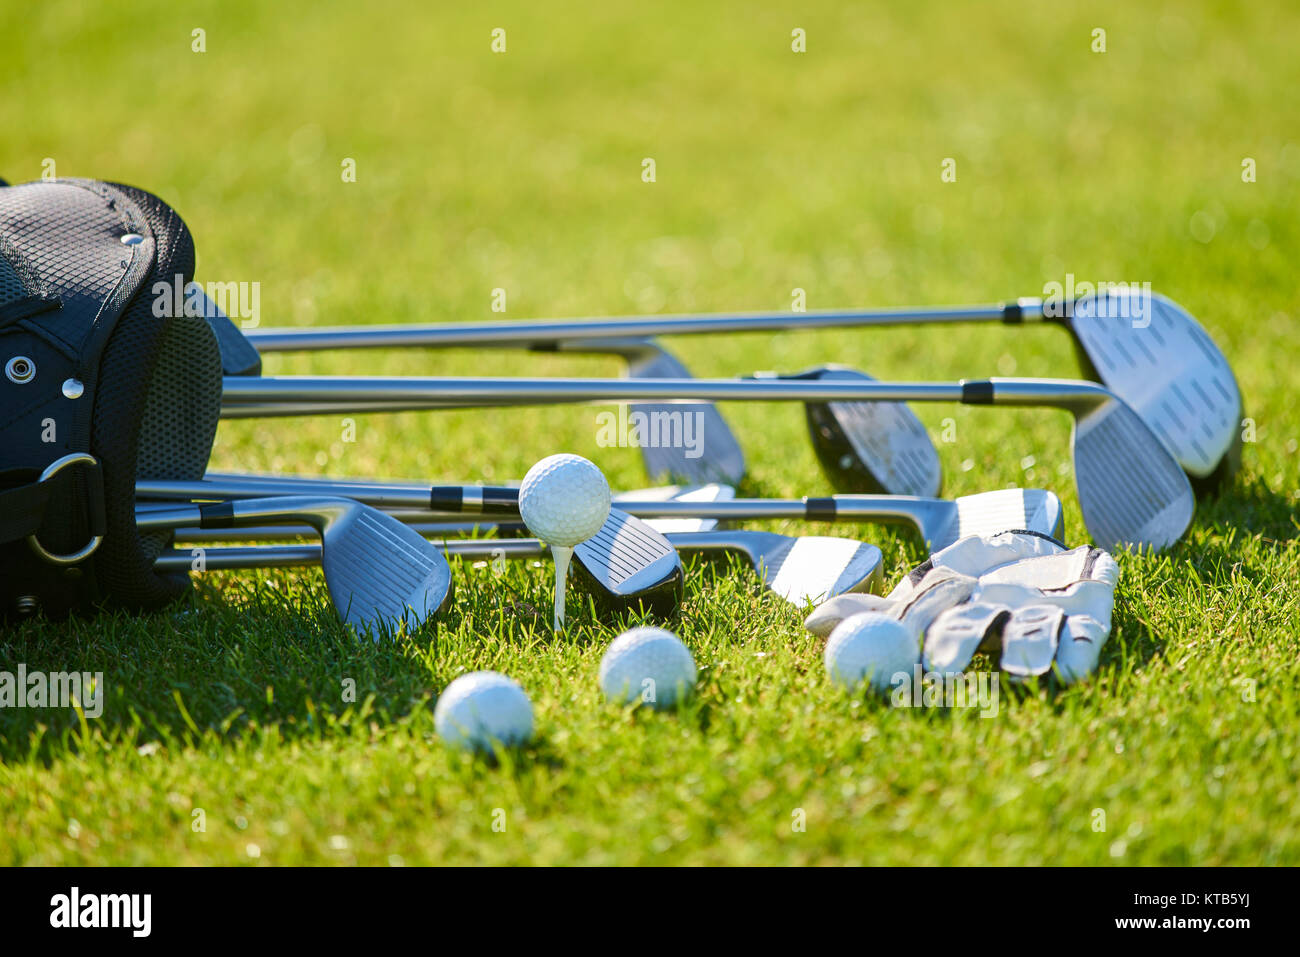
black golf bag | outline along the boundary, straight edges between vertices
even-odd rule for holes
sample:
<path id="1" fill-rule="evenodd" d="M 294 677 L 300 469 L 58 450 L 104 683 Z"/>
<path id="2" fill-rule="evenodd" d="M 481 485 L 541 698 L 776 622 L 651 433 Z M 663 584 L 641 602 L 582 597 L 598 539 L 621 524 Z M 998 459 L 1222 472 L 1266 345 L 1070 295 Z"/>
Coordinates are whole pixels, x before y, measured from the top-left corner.
<path id="1" fill-rule="evenodd" d="M 155 574 L 153 561 L 170 540 L 170 532 L 139 534 L 133 517 L 136 478 L 195 480 L 204 475 L 220 411 L 223 369 L 217 339 L 205 316 L 187 315 L 174 292 L 191 282 L 195 266 L 194 243 L 182 219 L 159 198 L 135 188 L 88 180 L 66 179 L 7 186 L 0 182 L 0 438 L 0 618 L 39 612 L 56 616 L 105 604 L 135 610 L 155 609 L 179 597 L 189 585 L 186 574 Z"/>

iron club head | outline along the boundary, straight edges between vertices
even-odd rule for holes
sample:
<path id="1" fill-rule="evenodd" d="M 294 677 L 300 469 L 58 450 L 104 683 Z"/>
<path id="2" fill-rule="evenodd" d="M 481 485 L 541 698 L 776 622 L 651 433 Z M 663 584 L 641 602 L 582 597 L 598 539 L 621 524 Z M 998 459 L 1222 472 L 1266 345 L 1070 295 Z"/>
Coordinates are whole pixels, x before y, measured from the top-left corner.
<path id="1" fill-rule="evenodd" d="M 1211 488 L 1235 472 L 1240 463 L 1242 404 L 1241 393 L 1226 357 L 1192 315 L 1170 299 L 1134 286 L 1112 287 L 1071 303 L 1064 318 L 1073 333 L 1082 365 L 1141 416 L 1202 491 Z"/>
<path id="2" fill-rule="evenodd" d="M 747 557 L 766 587 L 799 608 L 845 592 L 864 591 L 879 592 L 882 585 L 882 554 L 876 546 L 845 538 L 815 536 L 793 537 L 770 532 L 739 530 L 728 530 L 719 532 L 675 534 L 672 538 L 673 546 L 686 550 L 741 552 Z"/>
<path id="3" fill-rule="evenodd" d="M 938 551 L 965 537 L 973 535 L 986 536 L 1014 530 L 1033 531 L 1060 540 L 1064 531 L 1064 517 L 1061 502 L 1055 494 L 1047 490 L 1015 488 L 991 491 L 959 497 L 953 500 L 931 499 L 918 512 L 920 531 L 931 552 Z"/>
<path id="4" fill-rule="evenodd" d="M 840 491 L 934 497 L 941 489 L 941 467 L 938 455 L 923 424 L 906 404 L 901 402 L 845 401 L 841 402 L 807 402 L 805 406 L 808 430 L 814 451 L 833 487 Z M 873 377 L 857 370 L 835 365 L 828 365 L 779 378 L 809 380 L 876 381 Z"/>
<path id="5" fill-rule="evenodd" d="M 640 608 L 662 615 L 670 612 L 680 603 L 684 584 L 684 572 L 678 553 L 663 535 L 645 523 L 612 507 L 609 516 L 595 536 L 574 548 L 576 580 L 606 605 L 617 609 Z"/>
<path id="6" fill-rule="evenodd" d="M 628 491 L 613 496 L 614 503 L 625 501 L 645 503 L 654 501 L 706 503 L 734 500 L 736 490 L 731 486 L 723 484 L 708 484 L 699 486 L 666 486 Z M 661 533 L 676 532 L 707 531 L 716 527 L 719 520 L 711 518 L 659 518 L 642 516 L 648 525 Z"/>
<path id="7" fill-rule="evenodd" d="M 445 608 L 451 597 L 452 586 L 449 566 L 439 550 L 415 531 L 382 511 L 349 499 L 305 496 L 281 496 L 150 511 L 136 518 L 139 528 L 155 529 L 194 525 L 209 527 L 256 525 L 271 521 L 289 521 L 312 526 L 320 534 L 322 563 L 327 588 L 337 610 L 348 625 L 371 632 L 377 640 L 383 629 L 402 624 L 413 629 Z"/>
<path id="8" fill-rule="evenodd" d="M 1195 495 L 1186 473 L 1138 414 L 1118 398 L 1113 397 L 1076 416 L 1071 440 L 1077 492 L 1084 521 L 1095 542 L 1105 548 L 1128 547 L 1166 549 L 1179 540 L 1189 525 L 1195 510 Z"/>
<path id="9" fill-rule="evenodd" d="M 641 452 L 648 476 L 655 481 L 674 481 L 692 484 L 719 483 L 735 485 L 743 478 L 745 471 L 744 453 L 730 428 L 715 405 L 634 403 L 630 407 L 629 421 L 643 423 Z M 645 342 L 639 356 L 629 358 L 627 373 L 629 378 L 690 378 L 691 374 L 678 359 L 653 342 Z M 631 415 L 642 416 L 639 420 L 631 420 Z"/>

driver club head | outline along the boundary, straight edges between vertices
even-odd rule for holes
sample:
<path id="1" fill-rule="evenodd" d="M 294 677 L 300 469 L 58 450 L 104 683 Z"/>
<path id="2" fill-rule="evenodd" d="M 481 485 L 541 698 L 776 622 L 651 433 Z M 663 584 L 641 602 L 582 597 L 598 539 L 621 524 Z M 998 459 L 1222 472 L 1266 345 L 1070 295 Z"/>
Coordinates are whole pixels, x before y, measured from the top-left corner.
<path id="1" fill-rule="evenodd" d="M 1136 412 L 1171 452 L 1201 492 L 1211 490 L 1234 473 L 1241 461 L 1243 399 L 1227 358 L 1191 314 L 1167 297 L 1135 287 L 1117 286 L 1071 302 L 1067 318 L 1083 365 Z"/>
<path id="2" fill-rule="evenodd" d="M 808 428 L 815 454 L 836 491 L 933 497 L 938 495 L 942 484 L 939 456 L 924 426 L 905 402 L 855 402 L 806 403 L 805 408 Z M 800 379 L 876 381 L 873 377 L 860 371 L 840 366 L 828 365 L 787 377 Z"/>

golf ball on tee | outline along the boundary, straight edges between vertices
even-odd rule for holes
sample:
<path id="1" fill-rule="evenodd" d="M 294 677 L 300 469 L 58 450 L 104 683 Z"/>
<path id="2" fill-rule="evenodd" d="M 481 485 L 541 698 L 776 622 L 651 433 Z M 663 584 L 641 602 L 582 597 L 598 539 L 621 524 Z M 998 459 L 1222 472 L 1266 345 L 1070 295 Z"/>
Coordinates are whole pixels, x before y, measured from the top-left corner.
<path id="1" fill-rule="evenodd" d="M 656 627 L 644 626 L 626 631 L 613 641 L 602 658 L 599 671 L 600 686 L 606 698 L 612 702 L 624 704 L 639 700 L 655 709 L 673 707 L 681 697 L 689 696 L 693 690 L 697 675 L 695 663 L 688 648 L 671 632 Z"/>
<path id="2" fill-rule="evenodd" d="M 831 632 L 824 654 L 825 667 L 832 680 L 850 690 L 857 690 L 865 681 L 876 693 L 885 694 L 890 691 L 894 675 L 902 671 L 911 679 L 913 666 L 920 660 L 920 641 L 913 632 L 896 619 L 878 612 L 863 612 L 844 619 Z"/>
<path id="3" fill-rule="evenodd" d="M 491 751 L 496 745 L 513 746 L 525 744 L 532 738 L 533 714 L 531 702 L 519 684 L 503 674 L 492 671 L 477 671 L 460 676 L 449 684 L 437 701 L 434 716 L 437 733 L 448 745 L 463 750 Z"/>
<path id="4" fill-rule="evenodd" d="M 519 510 L 525 524 L 535 536 L 550 545 L 565 547 L 575 546 L 593 537 L 608 518 L 611 498 L 608 482 L 598 467 L 583 457 L 567 453 L 549 456 L 536 463 L 526 474 L 519 491 Z"/>

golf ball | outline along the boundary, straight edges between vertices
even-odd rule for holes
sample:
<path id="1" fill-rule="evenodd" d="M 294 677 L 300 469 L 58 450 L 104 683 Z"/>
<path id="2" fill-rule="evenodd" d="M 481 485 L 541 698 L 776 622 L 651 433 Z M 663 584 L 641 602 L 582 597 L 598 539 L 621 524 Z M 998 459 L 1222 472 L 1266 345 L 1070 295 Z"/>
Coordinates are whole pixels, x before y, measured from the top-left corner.
<path id="1" fill-rule="evenodd" d="M 603 656 L 599 671 L 600 686 L 607 699 L 618 704 L 624 704 L 639 700 L 652 708 L 661 709 L 671 707 L 692 692 L 697 676 L 697 670 L 691 653 L 678 637 L 666 630 L 647 625 L 626 631 L 613 641 Z"/>
<path id="2" fill-rule="evenodd" d="M 896 619 L 877 612 L 863 612 L 844 619 L 830 634 L 824 654 L 825 667 L 832 680 L 850 690 L 857 690 L 865 681 L 876 693 L 885 694 L 891 690 L 894 675 L 902 671 L 911 679 L 913 666 L 920 660 L 920 644 L 918 636 Z"/>
<path id="3" fill-rule="evenodd" d="M 489 751 L 498 745 L 511 746 L 522 745 L 532 738 L 533 715 L 531 702 L 521 686 L 509 677 L 495 671 L 479 671 L 462 675 L 451 682 L 437 701 L 434 716 L 437 733 L 448 745 L 463 750 Z"/>
<path id="4" fill-rule="evenodd" d="M 597 533 L 608 517 L 611 498 L 608 482 L 598 467 L 583 457 L 571 454 L 556 454 L 540 460 L 526 474 L 519 491 L 519 509 L 523 520 L 533 535 L 552 546 L 572 547 L 590 539 Z"/>

